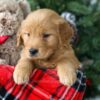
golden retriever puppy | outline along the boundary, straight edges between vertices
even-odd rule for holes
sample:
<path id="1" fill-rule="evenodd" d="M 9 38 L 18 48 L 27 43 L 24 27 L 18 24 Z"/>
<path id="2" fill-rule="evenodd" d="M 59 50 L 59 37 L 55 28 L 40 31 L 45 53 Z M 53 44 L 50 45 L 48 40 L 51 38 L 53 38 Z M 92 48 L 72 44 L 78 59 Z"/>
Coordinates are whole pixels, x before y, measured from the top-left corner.
<path id="1" fill-rule="evenodd" d="M 19 59 L 17 66 L 16 64 L 15 70 L 13 76 L 15 83 L 20 84 L 27 82 L 32 71 L 35 67 L 38 67 L 53 68 L 57 67 L 57 71 L 59 78 L 59 79 L 62 84 L 70 86 L 71 85 L 75 82 L 76 78 L 76 71 L 78 67 L 79 69 L 79 64 L 80 64 L 76 57 L 70 44 L 70 40 L 73 34 L 73 30 L 68 23 L 55 12 L 51 10 L 47 9 L 39 9 L 29 14 L 27 18 L 23 21 L 19 30 L 17 40 L 17 45 L 23 45 L 23 48 L 20 60 Z"/>

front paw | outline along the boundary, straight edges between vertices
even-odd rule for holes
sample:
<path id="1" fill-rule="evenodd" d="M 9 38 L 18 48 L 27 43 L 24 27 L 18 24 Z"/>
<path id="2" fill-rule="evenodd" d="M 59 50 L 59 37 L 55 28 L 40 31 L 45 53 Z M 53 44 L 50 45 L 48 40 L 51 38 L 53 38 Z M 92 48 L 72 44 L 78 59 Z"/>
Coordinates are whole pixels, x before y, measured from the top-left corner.
<path id="1" fill-rule="evenodd" d="M 73 84 L 76 80 L 77 79 L 76 74 L 76 72 L 74 71 L 66 72 L 68 71 L 63 71 L 58 73 L 59 79 L 61 83 L 67 86 L 69 86 L 73 85 Z"/>
<path id="2" fill-rule="evenodd" d="M 17 65 L 14 71 L 13 76 L 13 77 L 16 84 L 20 84 L 27 83 L 29 81 L 29 77 L 31 72 L 28 68 L 21 67 L 17 67 Z"/>

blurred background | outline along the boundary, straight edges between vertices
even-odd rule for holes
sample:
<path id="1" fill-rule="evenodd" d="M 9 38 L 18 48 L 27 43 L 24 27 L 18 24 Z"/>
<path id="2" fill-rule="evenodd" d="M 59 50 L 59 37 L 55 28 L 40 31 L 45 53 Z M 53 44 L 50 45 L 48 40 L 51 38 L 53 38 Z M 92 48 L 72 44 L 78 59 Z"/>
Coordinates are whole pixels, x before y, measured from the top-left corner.
<path id="1" fill-rule="evenodd" d="M 70 21 L 72 21 L 73 26 L 76 28 L 77 34 L 74 41 L 73 46 L 74 49 L 79 59 L 82 63 L 84 67 L 83 69 L 85 73 L 87 76 L 87 87 L 85 95 L 85 99 L 88 100 L 100 100 L 100 0 L 29 0 L 32 10 L 35 10 L 41 8 L 49 8 L 54 10 L 64 17 L 64 18 L 69 17 L 70 17 Z M 89 99 L 86 99 L 87 98 Z"/>

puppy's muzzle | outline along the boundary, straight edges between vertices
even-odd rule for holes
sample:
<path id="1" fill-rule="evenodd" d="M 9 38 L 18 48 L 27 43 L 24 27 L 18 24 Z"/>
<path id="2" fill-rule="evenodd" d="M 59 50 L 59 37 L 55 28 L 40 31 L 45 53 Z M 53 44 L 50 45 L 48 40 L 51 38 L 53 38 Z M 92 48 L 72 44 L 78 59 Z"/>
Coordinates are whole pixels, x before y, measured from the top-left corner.
<path id="1" fill-rule="evenodd" d="M 30 49 L 29 50 L 30 56 L 35 56 L 38 52 L 38 50 L 33 48 L 32 48 Z"/>

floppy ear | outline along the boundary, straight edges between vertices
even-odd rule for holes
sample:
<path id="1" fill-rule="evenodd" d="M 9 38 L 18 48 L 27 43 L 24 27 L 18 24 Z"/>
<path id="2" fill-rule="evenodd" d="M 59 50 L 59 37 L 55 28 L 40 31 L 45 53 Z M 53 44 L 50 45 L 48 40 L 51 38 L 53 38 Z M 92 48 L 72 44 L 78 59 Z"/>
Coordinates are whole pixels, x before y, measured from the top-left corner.
<path id="1" fill-rule="evenodd" d="M 23 44 L 23 41 L 21 35 L 21 29 L 20 27 L 17 33 L 17 47 L 18 47 Z"/>
<path id="2" fill-rule="evenodd" d="M 62 18 L 59 18 L 57 21 L 56 19 L 58 27 L 58 30 L 59 34 L 58 32 L 60 44 L 63 46 L 65 46 L 70 43 L 72 37 L 74 32 L 73 28 L 71 27 L 69 23 Z"/>
<path id="3" fill-rule="evenodd" d="M 31 8 L 29 3 L 28 0 L 18 0 L 18 3 L 20 7 L 23 12 L 24 17 L 25 19 L 30 12 L 31 12 Z"/>

